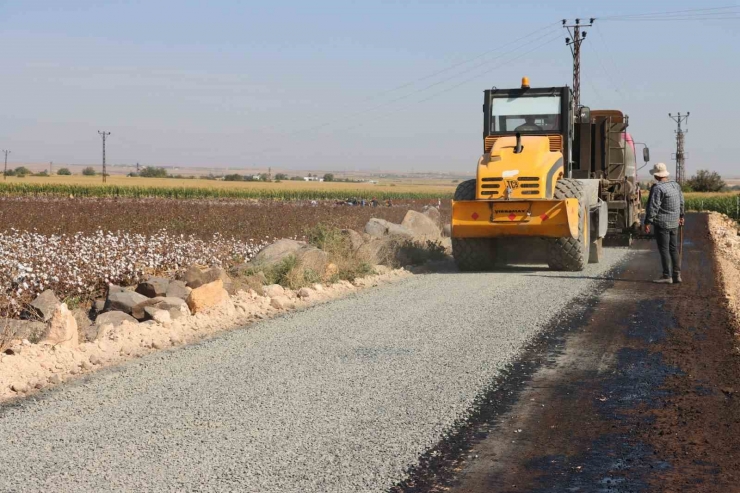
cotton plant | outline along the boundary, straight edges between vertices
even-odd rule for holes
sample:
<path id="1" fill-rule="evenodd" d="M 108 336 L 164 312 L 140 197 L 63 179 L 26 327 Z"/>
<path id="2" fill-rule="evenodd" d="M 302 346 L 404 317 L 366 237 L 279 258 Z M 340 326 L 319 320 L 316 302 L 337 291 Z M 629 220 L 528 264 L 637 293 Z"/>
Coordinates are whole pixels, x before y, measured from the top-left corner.
<path id="1" fill-rule="evenodd" d="M 175 235 L 162 230 L 152 236 L 123 232 L 106 232 L 99 230 L 91 234 L 77 233 L 73 235 L 44 235 L 34 232 L 11 229 L 0 234 L 0 306 L 9 306 L 9 312 L 0 315 L 16 315 L 21 306 L 46 289 L 52 289 L 61 298 L 76 296 L 80 297 L 91 296 L 109 284 L 134 284 L 153 274 L 178 271 L 190 264 L 225 266 L 237 259 L 249 260 L 269 243 L 270 239 L 243 241 L 215 234 L 211 240 L 199 239 L 193 236 Z"/>

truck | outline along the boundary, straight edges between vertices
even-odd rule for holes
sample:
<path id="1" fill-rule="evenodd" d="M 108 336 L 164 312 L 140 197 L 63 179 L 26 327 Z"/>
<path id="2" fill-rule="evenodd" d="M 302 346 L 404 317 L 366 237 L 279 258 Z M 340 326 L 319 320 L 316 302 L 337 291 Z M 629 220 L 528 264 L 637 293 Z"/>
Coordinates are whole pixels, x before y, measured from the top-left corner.
<path id="1" fill-rule="evenodd" d="M 453 256 L 460 271 L 485 270 L 500 264 L 527 261 L 545 261 L 553 270 L 578 271 L 601 260 L 605 238 L 628 244 L 639 227 L 640 192 L 637 180 L 634 140 L 627 132 L 629 117 L 617 110 L 592 110 L 585 106 L 574 106 L 572 92 L 568 86 L 533 88 L 525 76 L 520 88 L 484 90 L 483 119 L 483 154 L 477 162 L 476 178 L 459 183 L 453 199 L 451 230 Z M 649 161 L 649 151 L 646 146 L 643 153 L 644 161 Z"/>

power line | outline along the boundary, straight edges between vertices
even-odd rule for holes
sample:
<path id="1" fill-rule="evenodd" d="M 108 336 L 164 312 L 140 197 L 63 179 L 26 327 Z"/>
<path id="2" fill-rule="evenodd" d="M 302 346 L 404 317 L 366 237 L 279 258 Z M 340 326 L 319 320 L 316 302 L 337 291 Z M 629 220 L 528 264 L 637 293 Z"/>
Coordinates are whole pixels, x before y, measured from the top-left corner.
<path id="1" fill-rule="evenodd" d="M 102 139 L 102 171 L 103 169 L 102 180 L 105 184 L 107 180 L 106 159 L 106 152 L 105 147 L 106 139 L 110 134 L 110 132 L 98 131 L 99 135 L 101 135 Z"/>
<path id="2" fill-rule="evenodd" d="M 561 35 L 557 33 L 556 37 L 552 37 L 541 44 L 529 50 L 503 62 L 491 68 L 472 77 L 466 79 L 441 91 L 435 93 L 430 96 L 406 105 L 392 112 L 387 113 L 376 118 L 368 120 L 360 124 L 345 128 L 340 130 L 353 130 L 364 126 L 375 121 L 389 117 L 417 105 L 431 100 L 485 75 L 495 70 L 501 66 L 516 62 L 520 60 L 525 56 L 559 39 Z"/>
<path id="3" fill-rule="evenodd" d="M 734 9 L 739 7 L 736 5 L 730 5 L 732 6 L 727 6 L 704 8 L 657 12 L 634 14 L 619 15 L 611 16 L 599 17 L 599 20 L 609 20 L 630 18 L 666 16 L 685 14 L 691 13 L 706 12 L 708 16 L 711 10 L 711 14 L 718 13 L 715 11 Z"/>
<path id="4" fill-rule="evenodd" d="M 609 48 L 605 38 L 599 26 L 595 26 L 594 28 L 607 54 L 608 59 L 611 63 L 611 65 L 614 69 L 614 72 L 608 71 L 610 80 L 615 83 L 615 86 L 619 85 L 623 91 L 620 91 L 618 86 L 617 90 L 623 97 L 626 92 L 626 85 L 618 66 L 614 59 L 612 52 Z M 601 58 L 597 53 L 597 59 L 604 69 L 604 67 Z M 595 51 L 596 47 L 593 47 Z M 589 45 L 593 46 L 593 44 Z"/>
<path id="5" fill-rule="evenodd" d="M 326 123 L 308 128 L 298 132 L 298 134 L 304 134 L 308 132 L 317 130 L 340 122 L 346 122 L 347 119 L 352 118 L 376 111 L 385 107 L 403 100 L 425 91 L 463 75 L 488 64 L 493 61 L 516 52 L 524 47 L 542 39 L 555 31 L 551 31 L 542 36 L 537 37 L 526 43 L 520 45 L 485 62 L 460 72 L 452 76 L 419 89 L 417 89 L 401 97 L 396 98 L 383 104 L 347 115 L 341 119 L 334 120 Z M 402 106 L 400 110 L 419 103 L 425 102 L 447 92 L 489 73 L 504 64 L 517 59 L 522 56 L 526 55 L 559 38 L 561 34 L 558 34 L 554 37 L 550 37 L 543 43 L 534 47 L 533 49 L 526 51 L 509 60 L 507 60 L 471 77 L 467 78 L 461 82 L 443 90 L 433 94 L 430 97 Z M 336 130 L 349 130 L 357 128 L 369 122 L 377 120 L 379 118 L 372 118 L 359 125 L 352 126 L 338 129 Z M 250 154 L 257 155 L 274 150 L 284 149 L 282 147 L 270 147 Z M 379 116 L 381 119 L 398 112 L 394 111 Z"/>
<path id="6" fill-rule="evenodd" d="M 410 86 L 422 81 L 427 80 L 443 73 L 476 60 L 526 39 L 539 32 L 550 29 L 550 30 L 559 23 L 552 23 L 537 30 L 498 47 L 484 52 L 480 54 L 447 67 L 430 74 L 400 85 L 390 89 L 382 91 L 366 99 L 373 99 L 384 94 L 396 91 Z"/>

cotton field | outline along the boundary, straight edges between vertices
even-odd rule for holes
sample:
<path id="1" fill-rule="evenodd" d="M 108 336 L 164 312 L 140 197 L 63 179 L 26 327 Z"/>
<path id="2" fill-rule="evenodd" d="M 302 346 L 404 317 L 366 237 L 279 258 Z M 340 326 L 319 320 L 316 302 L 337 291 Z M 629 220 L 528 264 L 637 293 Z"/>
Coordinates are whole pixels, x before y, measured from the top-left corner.
<path id="1" fill-rule="evenodd" d="M 270 243 L 268 238 L 244 240 L 228 239 L 216 234 L 208 241 L 189 236 L 169 234 L 165 229 L 152 235 L 97 231 L 91 234 L 49 235 L 11 229 L 0 234 L 0 315 L 16 315 L 24 304 L 46 289 L 53 289 L 60 298 L 73 298 L 86 299 L 103 289 L 108 283 L 128 285 L 136 283 L 148 275 L 176 270 L 193 263 L 208 265 L 222 265 L 250 260 L 262 247 Z"/>

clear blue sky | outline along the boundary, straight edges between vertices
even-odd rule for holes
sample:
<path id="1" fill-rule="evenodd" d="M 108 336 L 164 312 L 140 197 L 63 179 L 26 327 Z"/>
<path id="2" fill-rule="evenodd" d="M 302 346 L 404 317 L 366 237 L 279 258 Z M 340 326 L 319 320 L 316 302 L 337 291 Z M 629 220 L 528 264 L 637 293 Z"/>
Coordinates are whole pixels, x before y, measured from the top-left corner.
<path id="1" fill-rule="evenodd" d="M 563 18 L 601 16 L 584 45 L 582 102 L 593 107 L 619 108 L 630 115 L 634 139 L 649 143 L 653 159 L 671 164 L 674 125 L 667 112 L 691 111 L 687 141 L 689 173 L 699 168 L 713 168 L 727 175 L 739 175 L 740 136 L 740 19 L 631 22 L 608 20 L 608 16 L 735 5 L 734 9 L 717 11 L 717 15 L 740 10 L 738 1 L 628 0 L 619 2 L 551 1 L 375 1 L 325 0 L 217 1 L 98 1 L 30 0 L 0 3 L 0 42 L 4 47 L 0 101 L 0 148 L 12 150 L 12 162 L 100 163 L 99 128 L 112 132 L 108 147 L 109 162 L 163 165 L 264 166 L 329 170 L 367 169 L 472 172 L 481 151 L 482 90 L 489 86 L 516 87 L 524 74 L 537 86 L 571 85 L 571 57 L 556 23 Z M 387 91 L 488 51 L 492 53 L 396 91 Z M 553 27 L 516 44 L 496 49 L 549 24 Z"/>

